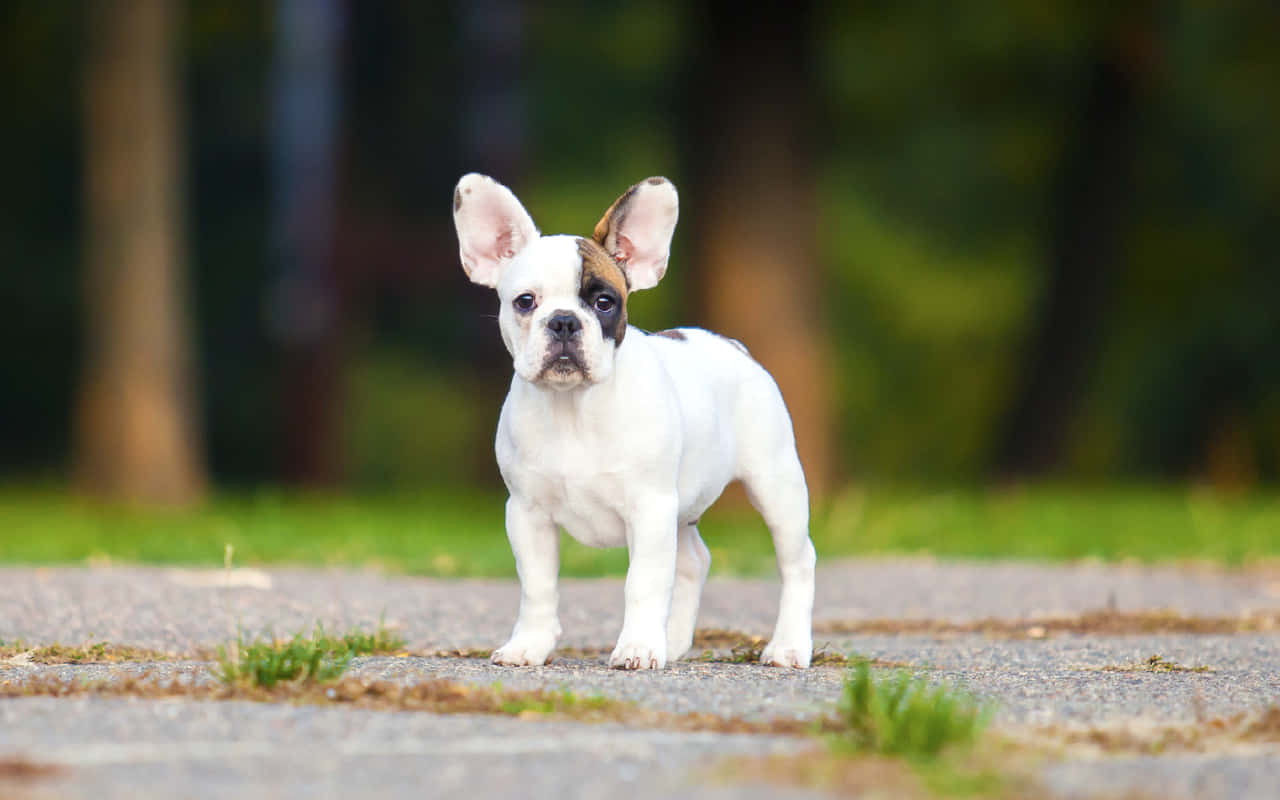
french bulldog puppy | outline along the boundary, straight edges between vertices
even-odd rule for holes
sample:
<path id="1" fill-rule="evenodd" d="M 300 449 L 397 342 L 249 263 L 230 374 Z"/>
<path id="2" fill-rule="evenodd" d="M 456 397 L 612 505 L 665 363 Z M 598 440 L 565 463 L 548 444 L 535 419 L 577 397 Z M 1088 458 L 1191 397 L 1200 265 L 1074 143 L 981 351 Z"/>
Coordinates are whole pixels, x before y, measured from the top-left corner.
<path id="1" fill-rule="evenodd" d="M 489 177 L 472 173 L 461 178 L 452 200 L 462 265 L 470 280 L 498 291 L 500 334 L 513 360 L 514 376 L 498 422 L 495 454 L 510 495 L 506 508 L 506 527 L 521 584 L 520 608 L 511 638 L 491 655 L 494 664 L 518 666 L 547 664 L 561 631 L 558 615 L 559 528 L 590 547 L 628 547 L 624 623 L 609 665 L 623 669 L 658 669 L 688 652 L 711 556 L 697 530 L 698 519 L 732 480 L 740 480 L 771 531 L 781 576 L 780 608 L 772 639 L 761 655 L 762 664 L 801 668 L 810 666 L 815 553 L 808 531 L 808 494 L 789 415 L 776 383 L 740 343 L 694 327 L 651 333 L 627 325 L 628 294 L 655 286 L 665 273 L 678 212 L 677 191 L 667 179 L 654 176 L 631 187 L 608 209 L 590 237 L 541 234 L 513 192 Z"/>

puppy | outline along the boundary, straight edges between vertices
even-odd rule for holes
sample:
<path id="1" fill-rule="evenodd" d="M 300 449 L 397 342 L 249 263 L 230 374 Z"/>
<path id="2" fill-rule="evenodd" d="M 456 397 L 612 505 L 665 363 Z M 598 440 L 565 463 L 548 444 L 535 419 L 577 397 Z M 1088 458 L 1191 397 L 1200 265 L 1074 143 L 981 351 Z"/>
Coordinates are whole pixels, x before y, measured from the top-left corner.
<path id="1" fill-rule="evenodd" d="M 497 289 L 499 328 L 515 373 L 498 422 L 495 454 L 510 495 L 506 508 L 506 527 L 521 584 L 520 608 L 511 638 L 491 655 L 495 665 L 546 664 L 561 632 L 558 617 L 559 528 L 590 547 L 628 547 L 624 623 L 609 665 L 624 669 L 658 669 L 689 651 L 711 555 L 696 529 L 699 518 L 732 480 L 740 480 L 771 531 L 781 576 L 780 608 L 772 639 L 760 656 L 763 664 L 804 668 L 811 664 L 815 553 L 808 531 L 808 494 L 789 415 L 776 383 L 740 343 L 694 327 L 649 334 L 627 324 L 628 294 L 655 286 L 665 273 L 678 212 L 677 191 L 667 179 L 654 176 L 630 188 L 608 209 L 590 237 L 542 235 L 510 189 L 480 174 L 467 174 L 458 183 L 453 202 L 462 266 L 472 282 Z"/>

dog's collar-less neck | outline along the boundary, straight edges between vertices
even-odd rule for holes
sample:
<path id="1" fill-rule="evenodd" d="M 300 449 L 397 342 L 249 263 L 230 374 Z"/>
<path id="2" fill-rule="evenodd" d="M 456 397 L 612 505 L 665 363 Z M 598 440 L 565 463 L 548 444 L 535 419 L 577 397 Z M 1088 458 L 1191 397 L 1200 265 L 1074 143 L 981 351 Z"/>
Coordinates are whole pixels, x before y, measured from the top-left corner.
<path id="1" fill-rule="evenodd" d="M 572 420 L 598 416 L 601 411 L 616 406 L 614 399 L 616 384 L 615 376 L 611 375 L 609 379 L 598 383 L 580 385 L 571 389 L 559 390 L 519 379 L 528 391 L 530 399 L 537 398 L 535 402 L 541 406 L 542 412 L 552 418 Z"/>

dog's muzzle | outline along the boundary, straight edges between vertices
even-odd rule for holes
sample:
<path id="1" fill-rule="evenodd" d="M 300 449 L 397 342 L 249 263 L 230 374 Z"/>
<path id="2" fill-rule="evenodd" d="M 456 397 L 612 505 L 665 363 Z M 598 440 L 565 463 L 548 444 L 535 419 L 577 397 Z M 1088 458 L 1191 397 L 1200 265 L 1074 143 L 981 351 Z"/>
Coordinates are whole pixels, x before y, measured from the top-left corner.
<path id="1" fill-rule="evenodd" d="M 553 339 L 549 344 L 543 364 L 543 374 L 551 372 L 563 375 L 586 372 L 580 344 L 575 341 Z"/>
<path id="2" fill-rule="evenodd" d="M 583 324 L 577 316 L 569 312 L 560 311 L 553 314 L 546 324 L 549 340 L 542 368 L 542 376 L 554 379 L 586 374 L 585 361 L 582 345 Z"/>

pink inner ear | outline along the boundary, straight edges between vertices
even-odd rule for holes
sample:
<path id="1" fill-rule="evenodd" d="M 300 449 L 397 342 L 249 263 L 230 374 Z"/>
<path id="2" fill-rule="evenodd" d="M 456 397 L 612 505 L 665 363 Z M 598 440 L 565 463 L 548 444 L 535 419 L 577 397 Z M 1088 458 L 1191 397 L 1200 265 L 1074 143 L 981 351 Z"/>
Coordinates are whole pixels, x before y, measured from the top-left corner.
<path id="1" fill-rule="evenodd" d="M 496 258 L 510 258 L 514 256 L 513 241 L 514 235 L 514 231 L 509 228 L 497 236 L 494 245 Z"/>
<path id="2" fill-rule="evenodd" d="M 632 241 L 624 234 L 618 233 L 615 239 L 615 248 L 612 256 L 617 261 L 626 262 L 630 261 L 634 254 L 635 247 Z"/>

